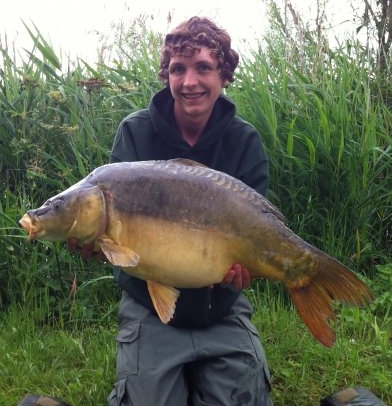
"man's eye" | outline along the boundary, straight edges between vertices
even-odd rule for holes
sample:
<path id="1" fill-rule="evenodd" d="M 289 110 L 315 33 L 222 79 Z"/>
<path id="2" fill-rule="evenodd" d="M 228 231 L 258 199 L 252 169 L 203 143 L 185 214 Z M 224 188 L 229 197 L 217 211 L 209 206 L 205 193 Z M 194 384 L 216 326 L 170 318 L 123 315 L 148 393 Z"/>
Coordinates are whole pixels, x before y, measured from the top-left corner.
<path id="1" fill-rule="evenodd" d="M 211 66 L 210 66 L 206 64 L 202 64 L 198 66 L 198 71 L 201 72 L 207 72 L 212 70 Z"/>
<path id="2" fill-rule="evenodd" d="M 184 68 L 181 66 L 175 66 L 170 69 L 170 73 L 175 74 L 183 73 L 184 72 Z"/>

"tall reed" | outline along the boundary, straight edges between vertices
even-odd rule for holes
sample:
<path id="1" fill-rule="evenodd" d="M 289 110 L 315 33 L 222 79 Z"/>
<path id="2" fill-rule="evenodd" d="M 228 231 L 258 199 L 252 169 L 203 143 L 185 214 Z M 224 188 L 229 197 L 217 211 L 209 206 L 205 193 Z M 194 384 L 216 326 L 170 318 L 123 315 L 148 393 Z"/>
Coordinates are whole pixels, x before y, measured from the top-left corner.
<path id="1" fill-rule="evenodd" d="M 244 56 L 235 82 L 226 92 L 237 103 L 238 113 L 260 130 L 270 160 L 271 176 L 270 198 L 287 217 L 289 225 L 301 236 L 369 277 L 376 271 L 375 265 L 387 262 L 390 250 L 391 194 L 391 144 L 390 129 L 392 118 L 388 103 L 388 83 L 378 78 L 370 50 L 351 40 L 334 50 L 324 43 L 322 49 L 309 31 L 307 43 L 299 50 L 295 47 L 288 53 L 286 37 L 275 35 L 267 38 L 250 54 Z M 2 69 L 0 73 L 0 145 L 1 195 L 5 202 L 1 205 L 0 228 L 3 232 L 0 242 L 16 250 L 15 237 L 20 238 L 21 234 L 16 221 L 27 208 L 41 204 L 50 196 L 82 178 L 93 168 L 107 162 L 114 135 L 119 122 L 132 111 L 146 106 L 150 98 L 161 86 L 157 78 L 161 37 L 146 30 L 142 20 L 127 28 L 122 26 L 110 50 L 111 60 L 102 55 L 96 67 L 82 60 L 70 61 L 65 65 L 42 36 L 37 27 L 26 27 L 35 45 L 19 66 L 6 49 L 2 49 Z M 10 253 L 8 249 L 1 251 L 4 263 L 8 263 Z M 54 256 L 48 267 L 57 270 L 59 266 Z M 68 269 L 65 273 L 69 285 L 74 273 Z M 46 248 L 42 247 L 39 255 L 45 255 Z"/>

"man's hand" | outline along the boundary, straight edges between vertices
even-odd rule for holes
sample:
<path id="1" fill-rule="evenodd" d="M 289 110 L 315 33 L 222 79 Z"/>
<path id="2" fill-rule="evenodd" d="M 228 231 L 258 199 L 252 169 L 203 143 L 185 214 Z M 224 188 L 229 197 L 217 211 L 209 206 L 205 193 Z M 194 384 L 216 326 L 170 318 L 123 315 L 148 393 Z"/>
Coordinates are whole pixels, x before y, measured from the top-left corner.
<path id="1" fill-rule="evenodd" d="M 239 290 L 249 288 L 251 283 L 251 279 L 250 274 L 248 269 L 244 267 L 240 264 L 233 264 L 230 270 L 229 270 L 221 283 L 224 284 L 231 284 L 234 288 Z"/>
<path id="2" fill-rule="evenodd" d="M 67 241 L 69 251 L 73 253 L 80 253 L 83 259 L 88 259 L 93 258 L 100 259 L 104 259 L 105 257 L 102 251 L 94 251 L 94 243 L 89 243 L 82 246 L 80 244 L 79 240 L 75 239 L 76 238 L 72 238 Z"/>

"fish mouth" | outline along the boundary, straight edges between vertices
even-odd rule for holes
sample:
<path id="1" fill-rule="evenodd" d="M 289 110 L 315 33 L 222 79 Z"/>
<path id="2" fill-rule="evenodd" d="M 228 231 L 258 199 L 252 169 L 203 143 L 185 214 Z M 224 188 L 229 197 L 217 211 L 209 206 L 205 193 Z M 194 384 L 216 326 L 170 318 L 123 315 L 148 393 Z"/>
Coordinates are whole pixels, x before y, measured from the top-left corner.
<path id="1" fill-rule="evenodd" d="M 27 213 L 26 213 L 19 222 L 22 227 L 28 232 L 28 239 L 32 241 L 36 239 L 38 234 L 42 231 L 42 227 L 38 220 L 33 218 Z"/>

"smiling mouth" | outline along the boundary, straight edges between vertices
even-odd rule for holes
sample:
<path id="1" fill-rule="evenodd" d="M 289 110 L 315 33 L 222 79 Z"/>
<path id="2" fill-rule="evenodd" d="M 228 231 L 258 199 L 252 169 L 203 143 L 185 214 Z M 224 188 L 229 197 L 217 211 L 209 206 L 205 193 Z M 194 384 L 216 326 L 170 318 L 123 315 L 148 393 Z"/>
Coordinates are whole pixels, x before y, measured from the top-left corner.
<path id="1" fill-rule="evenodd" d="M 184 97 L 189 100 L 194 100 L 199 98 L 203 96 L 205 94 L 203 93 L 198 93 L 196 94 L 183 94 Z"/>

